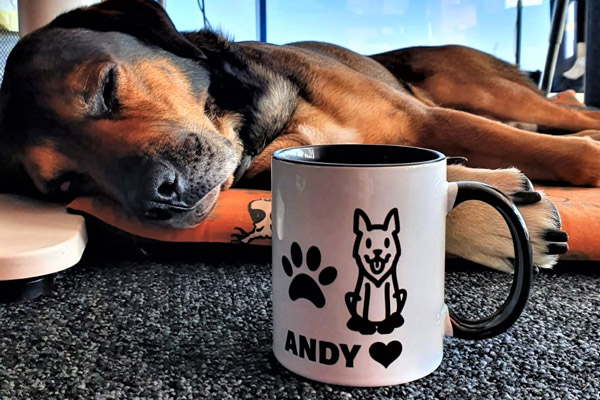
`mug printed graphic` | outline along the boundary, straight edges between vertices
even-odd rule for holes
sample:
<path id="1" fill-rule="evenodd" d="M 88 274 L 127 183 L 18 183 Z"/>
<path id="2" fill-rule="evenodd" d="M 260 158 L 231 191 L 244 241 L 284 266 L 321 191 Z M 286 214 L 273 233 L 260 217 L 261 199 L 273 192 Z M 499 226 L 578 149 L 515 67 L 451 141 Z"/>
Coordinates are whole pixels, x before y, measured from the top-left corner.
<path id="1" fill-rule="evenodd" d="M 395 340 L 388 343 L 376 342 L 372 344 L 369 348 L 369 354 L 373 360 L 379 363 L 387 369 L 400 355 L 402 351 L 402 346 L 400 342 Z"/>
<path id="2" fill-rule="evenodd" d="M 285 256 L 282 257 L 282 266 L 285 273 L 288 277 L 293 277 L 288 290 L 290 299 L 293 301 L 300 299 L 305 299 L 309 301 L 317 308 L 322 308 L 326 305 L 326 300 L 321 287 L 329 285 L 334 282 L 337 276 L 337 271 L 334 267 L 329 266 L 321 270 L 317 275 L 317 280 L 309 274 L 304 272 L 296 273 L 296 269 L 301 269 L 303 262 L 303 252 L 298 243 L 293 242 L 290 249 L 292 262 Z M 306 263 L 308 270 L 315 273 L 321 268 L 321 251 L 315 246 L 311 246 L 306 253 Z M 297 268 L 292 268 L 292 263 Z"/>
<path id="3" fill-rule="evenodd" d="M 398 286 L 397 267 L 401 254 L 401 249 L 399 237 L 400 225 L 398 208 L 390 210 L 382 224 L 373 224 L 366 213 L 360 209 L 355 209 L 353 222 L 354 242 L 352 253 L 354 261 L 346 268 L 358 267 L 358 273 L 353 291 L 342 293 L 350 318 L 346 323 L 346 328 L 362 335 L 388 335 L 405 323 L 401 314 L 407 298 L 407 290 Z M 361 340 L 351 342 L 326 340 L 288 329 L 283 347 L 285 352 L 300 359 L 324 365 L 351 368 L 355 368 L 360 354 L 364 354 L 385 369 L 397 361 L 402 353 L 403 347 L 401 341 L 374 337 L 375 341 L 365 343 Z M 298 242 L 292 242 L 288 255 L 281 256 L 281 267 L 286 276 L 291 278 L 288 289 L 289 298 L 293 301 L 305 299 L 318 309 L 324 308 L 327 303 L 325 286 L 332 284 L 337 278 L 338 270 L 332 266 L 322 267 L 321 250 L 316 246 L 311 246 L 305 253 Z M 345 318 L 339 323 L 344 324 Z"/>
<path id="4" fill-rule="evenodd" d="M 355 240 L 353 250 L 353 256 L 359 270 L 356 285 L 354 291 L 346 293 L 345 299 L 346 305 L 351 316 L 347 323 L 347 327 L 364 335 L 371 335 L 377 332 L 381 334 L 389 334 L 395 329 L 403 325 L 404 319 L 401 314 L 407 297 L 406 289 L 400 289 L 397 277 L 397 264 L 401 254 L 401 248 L 399 239 L 400 225 L 398 211 L 395 207 L 388 213 L 383 224 L 372 224 L 366 213 L 360 209 L 356 209 L 354 215 L 354 226 Z M 384 308 L 378 305 L 384 303 Z"/>

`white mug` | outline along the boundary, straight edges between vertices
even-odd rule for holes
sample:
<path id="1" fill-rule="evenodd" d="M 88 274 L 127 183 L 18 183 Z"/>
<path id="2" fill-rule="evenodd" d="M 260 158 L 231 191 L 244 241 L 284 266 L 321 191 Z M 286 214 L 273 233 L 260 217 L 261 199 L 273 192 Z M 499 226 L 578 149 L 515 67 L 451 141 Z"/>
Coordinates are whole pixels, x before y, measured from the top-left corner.
<path id="1" fill-rule="evenodd" d="M 472 182 L 446 182 L 446 157 L 437 151 L 403 146 L 346 144 L 296 147 L 274 152 L 272 163 L 273 281 L 273 353 L 283 366 L 299 375 L 321 382 L 351 386 L 382 386 L 404 383 L 424 377 L 435 370 L 442 361 L 444 334 L 474 339 L 491 337 L 504 331 L 514 323 L 525 306 L 531 285 L 532 273 L 531 247 L 526 229 L 516 208 L 502 193 L 484 184 Z M 509 226 L 515 247 L 515 272 L 510 294 L 498 312 L 481 320 L 468 320 L 457 315 L 444 304 L 445 236 L 446 215 L 455 206 L 467 200 L 482 200 L 500 212 Z"/>

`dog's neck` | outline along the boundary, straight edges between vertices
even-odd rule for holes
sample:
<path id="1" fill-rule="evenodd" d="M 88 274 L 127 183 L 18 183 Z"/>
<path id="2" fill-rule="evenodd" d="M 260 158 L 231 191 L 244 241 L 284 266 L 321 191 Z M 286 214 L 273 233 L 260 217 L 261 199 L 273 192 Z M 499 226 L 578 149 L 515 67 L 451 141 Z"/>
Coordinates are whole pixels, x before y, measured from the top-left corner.
<path id="1" fill-rule="evenodd" d="M 286 124 L 297 107 L 298 90 L 294 84 L 283 76 L 270 71 L 255 61 L 248 58 L 238 45 L 209 30 L 205 30 L 186 34 L 187 38 L 199 47 L 208 57 L 203 62 L 210 72 L 210 85 L 208 89 L 210 106 L 222 113 L 235 113 L 241 116 L 241 122 L 238 133 L 243 146 L 240 163 L 234 175 L 234 181 L 239 180 L 257 155 L 284 130 Z"/>

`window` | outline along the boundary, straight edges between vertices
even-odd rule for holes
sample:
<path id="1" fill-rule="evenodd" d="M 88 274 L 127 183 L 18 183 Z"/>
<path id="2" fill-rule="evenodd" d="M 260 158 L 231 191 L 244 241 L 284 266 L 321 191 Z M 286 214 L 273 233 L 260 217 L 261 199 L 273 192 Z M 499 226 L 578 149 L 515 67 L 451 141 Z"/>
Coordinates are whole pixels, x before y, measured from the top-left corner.
<path id="1" fill-rule="evenodd" d="M 204 28 L 204 20 L 202 10 L 204 6 L 204 14 L 208 22 L 212 28 L 222 32 L 231 38 L 237 41 L 250 40 L 257 40 L 256 8 L 254 0 L 166 0 L 166 9 L 178 30 L 183 31 L 194 31 Z"/>
<path id="2" fill-rule="evenodd" d="M 305 0 L 301 1 L 277 0 L 266 0 L 266 29 L 268 42 L 281 44 L 302 40 L 314 40 L 330 42 L 346 47 L 363 54 L 371 54 L 409 46 L 426 45 L 460 44 L 476 48 L 512 63 L 515 62 L 516 11 L 515 0 L 374 0 Z M 542 70 L 545 62 L 550 28 L 550 0 L 527 0 L 523 9 L 521 68 L 528 70 Z M 204 0 L 206 16 L 211 25 L 237 40 L 257 40 L 257 0 Z M 203 27 L 202 0 L 167 0 L 167 9 L 179 30 L 196 30 Z"/>

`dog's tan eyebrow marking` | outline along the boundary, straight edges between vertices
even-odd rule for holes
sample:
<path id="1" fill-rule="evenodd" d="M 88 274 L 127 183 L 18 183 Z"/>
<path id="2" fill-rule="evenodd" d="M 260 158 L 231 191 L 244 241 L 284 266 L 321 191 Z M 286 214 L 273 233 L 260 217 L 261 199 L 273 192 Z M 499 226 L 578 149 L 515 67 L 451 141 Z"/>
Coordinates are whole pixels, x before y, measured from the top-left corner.
<path id="1" fill-rule="evenodd" d="M 126 103 L 140 105 L 133 112 L 142 116 L 161 117 L 168 120 L 175 120 L 191 129 L 192 120 L 204 114 L 204 102 L 194 96 L 192 86 L 186 75 L 175 65 L 166 60 L 141 60 L 130 65 L 127 72 L 125 81 L 121 84 Z"/>
<path id="2" fill-rule="evenodd" d="M 70 163 L 68 159 L 58 152 L 52 147 L 52 146 L 47 145 L 43 146 L 33 146 L 25 149 L 25 157 L 24 161 L 26 168 L 38 178 L 41 180 L 48 181 L 55 178 L 58 173 L 70 168 Z"/>

